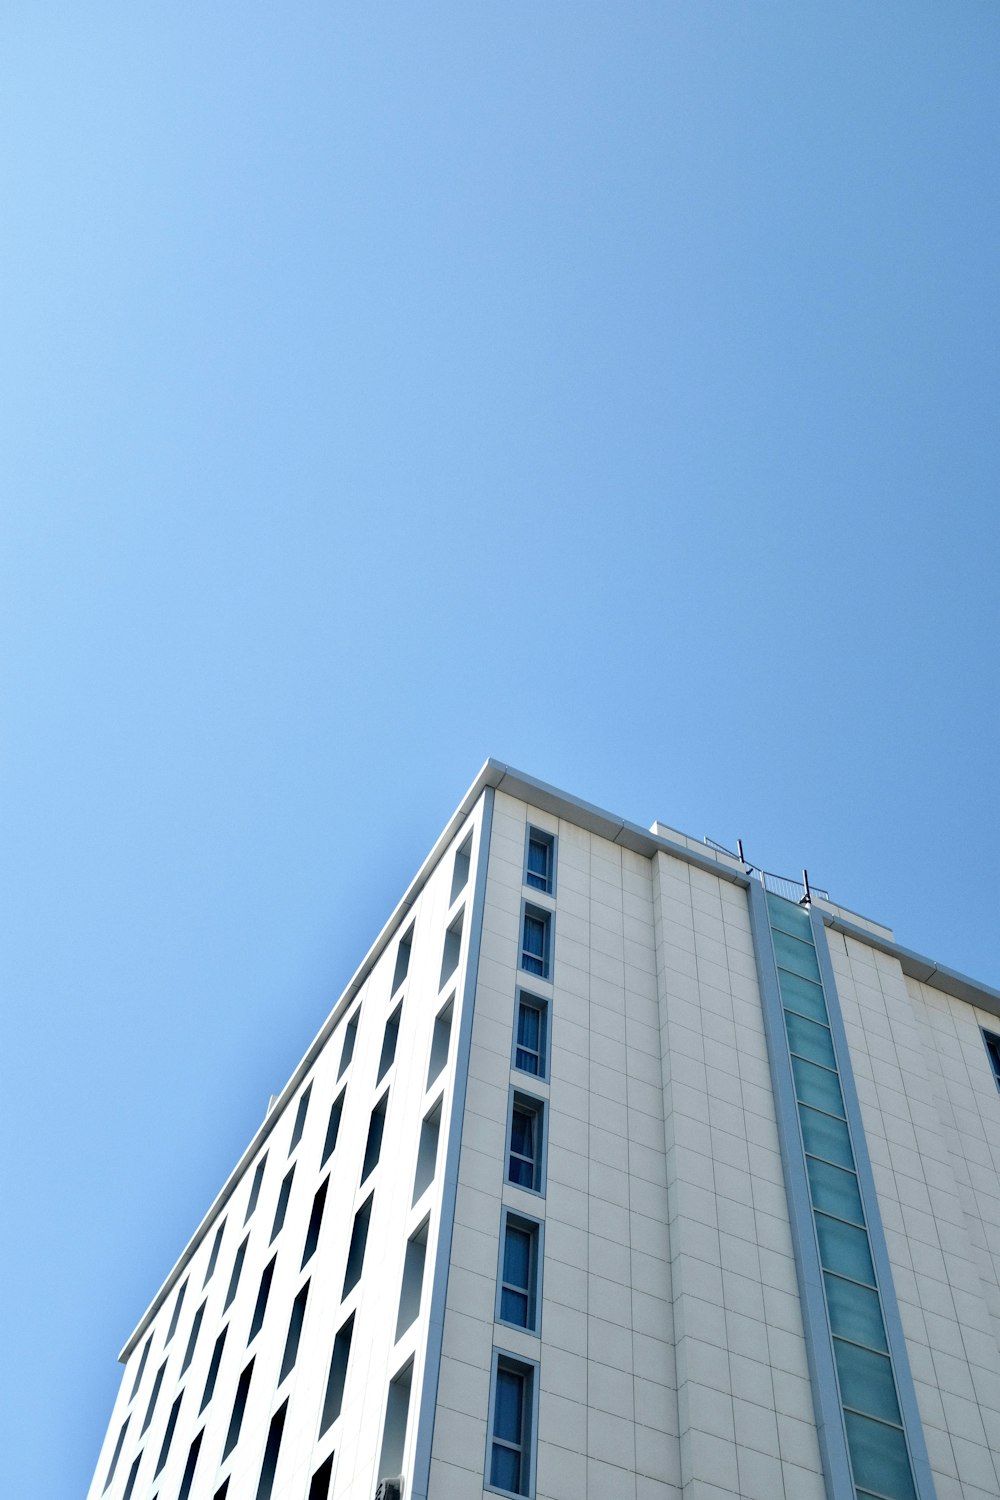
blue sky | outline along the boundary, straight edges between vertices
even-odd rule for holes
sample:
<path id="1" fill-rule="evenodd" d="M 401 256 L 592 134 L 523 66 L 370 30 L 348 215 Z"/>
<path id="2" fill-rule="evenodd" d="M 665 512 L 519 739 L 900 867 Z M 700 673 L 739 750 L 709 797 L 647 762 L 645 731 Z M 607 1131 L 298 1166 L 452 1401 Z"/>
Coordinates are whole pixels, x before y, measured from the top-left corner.
<path id="1" fill-rule="evenodd" d="M 37 0 L 0 18 L 1 628 L 3 800 L 0 959 L 7 1010 L 4 1155 L 6 1493 L 56 1500 L 85 1492 L 117 1386 L 116 1353 L 478 767 L 490 753 L 631 818 L 743 843 L 755 863 L 812 878 L 938 959 L 997 984 L 997 516 L 1000 390 L 998 8 L 978 3 L 504 3 L 67 5 Z"/>

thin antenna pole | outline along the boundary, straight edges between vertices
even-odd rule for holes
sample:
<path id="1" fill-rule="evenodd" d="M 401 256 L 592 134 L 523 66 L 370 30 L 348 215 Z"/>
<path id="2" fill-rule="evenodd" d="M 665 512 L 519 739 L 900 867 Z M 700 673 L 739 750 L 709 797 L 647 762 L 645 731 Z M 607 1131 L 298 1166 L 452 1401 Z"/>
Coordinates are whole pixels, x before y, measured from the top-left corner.
<path id="1" fill-rule="evenodd" d="M 738 856 L 741 863 L 745 864 L 746 862 L 744 855 L 742 840 L 738 838 L 737 843 Z"/>
<path id="2" fill-rule="evenodd" d="M 805 893 L 804 900 L 811 903 L 811 894 L 807 869 L 803 869 L 802 873 L 804 890 Z"/>

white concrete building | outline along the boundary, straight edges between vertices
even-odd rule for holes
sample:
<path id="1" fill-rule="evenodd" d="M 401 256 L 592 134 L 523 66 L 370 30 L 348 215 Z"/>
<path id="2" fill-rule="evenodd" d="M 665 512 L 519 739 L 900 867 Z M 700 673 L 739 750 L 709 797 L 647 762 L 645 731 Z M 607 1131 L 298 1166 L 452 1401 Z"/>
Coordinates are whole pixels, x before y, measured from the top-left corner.
<path id="1" fill-rule="evenodd" d="M 97 1500 L 372 1500 L 380 1481 L 399 1477 L 404 1500 L 482 1500 L 493 1494 L 577 1500 L 997 1500 L 1000 1490 L 1000 993 L 898 947 L 888 929 L 765 877 L 736 858 L 657 824 L 645 830 L 488 761 L 124 1348 L 124 1377 L 89 1495 Z"/>

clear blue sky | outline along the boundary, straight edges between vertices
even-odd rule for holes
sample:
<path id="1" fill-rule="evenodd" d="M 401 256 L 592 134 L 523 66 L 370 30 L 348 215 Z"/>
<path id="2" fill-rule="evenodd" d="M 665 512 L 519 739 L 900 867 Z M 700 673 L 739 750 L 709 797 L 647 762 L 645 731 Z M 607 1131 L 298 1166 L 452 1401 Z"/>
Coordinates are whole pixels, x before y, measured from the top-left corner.
<path id="1" fill-rule="evenodd" d="M 997 984 L 997 473 L 1000 454 L 1000 8 L 992 4 L 487 0 L 477 3 L 28 3 L 0 18 L 2 929 L 4 1072 L 4 1494 L 70 1500 L 87 1487 L 117 1384 L 116 1353 L 479 765 L 491 753 L 622 814 L 744 844 L 756 863 L 811 876 L 924 952 Z"/>

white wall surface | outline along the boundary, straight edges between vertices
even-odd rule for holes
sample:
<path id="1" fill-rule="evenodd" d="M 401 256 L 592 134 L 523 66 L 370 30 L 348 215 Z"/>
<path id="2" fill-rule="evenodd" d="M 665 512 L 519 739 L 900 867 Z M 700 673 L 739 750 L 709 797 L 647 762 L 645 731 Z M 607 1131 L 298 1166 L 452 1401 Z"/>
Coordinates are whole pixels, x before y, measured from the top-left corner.
<path id="1" fill-rule="evenodd" d="M 834 932 L 828 933 L 904 1330 L 939 1500 L 995 1500 L 1000 1493 L 1000 1099 L 979 1028 L 999 1029 L 995 1019 L 940 991 L 905 977 L 894 958 Z"/>
<path id="2" fill-rule="evenodd" d="M 275 1500 L 304 1500 L 313 1472 L 331 1450 L 336 1452 L 330 1496 L 340 1500 L 370 1500 L 375 1488 L 388 1382 L 412 1356 L 414 1405 L 422 1375 L 430 1276 L 440 1225 L 441 1175 L 467 954 L 482 800 L 427 882 L 398 935 L 415 925 L 409 974 L 397 993 L 390 996 L 398 944 L 391 942 L 239 1182 L 223 1214 L 228 1222 L 193 1361 L 182 1378 L 180 1365 L 196 1310 L 216 1226 L 210 1226 L 193 1256 L 182 1314 L 166 1355 L 163 1346 L 176 1294 L 172 1289 L 153 1322 L 153 1343 L 139 1391 L 129 1400 L 146 1334 L 129 1360 L 90 1493 L 91 1500 L 101 1495 L 115 1442 L 126 1413 L 133 1413 L 108 1500 L 120 1500 L 137 1451 L 144 1453 L 132 1500 L 175 1500 L 191 1442 L 205 1425 L 191 1500 L 209 1500 L 229 1475 L 229 1500 L 254 1500 L 271 1416 L 287 1398 L 289 1404 L 273 1495 Z M 407 1237 L 429 1216 L 427 1263 L 420 1316 L 397 1344 L 394 1333 Z M 342 1415 L 323 1437 L 318 1430 L 335 1334 L 353 1310 L 355 1326 Z M 421 1119 L 439 1098 L 445 1100 L 435 1179 L 417 1203 L 411 1203 Z M 355 1212 L 374 1188 L 375 1196 L 362 1280 L 346 1300 L 340 1297 Z M 435 1015 L 454 992 L 455 1006 L 450 1061 L 428 1091 L 425 1087 Z M 279 1386 L 278 1379 L 293 1300 L 307 1278 L 311 1286 L 296 1366 Z M 372 1107 L 388 1085 L 390 1094 L 380 1162 L 363 1186 L 359 1181 Z M 252 1354 L 255 1364 L 240 1440 L 228 1461 L 220 1462 L 239 1374 Z M 333 1167 L 318 1249 L 304 1270 L 300 1266 L 314 1194 L 329 1167 Z M 466 909 L 461 961 L 444 988 L 439 987 L 445 932 L 463 905 Z M 376 1086 L 385 1021 L 402 996 L 404 1000 L 395 1064 Z M 263 1267 L 278 1252 L 264 1326 L 248 1350 L 247 1340 Z M 224 1323 L 230 1327 L 215 1393 L 203 1417 L 197 1415 L 215 1340 Z M 472 828 L 477 835 L 468 883 L 451 903 L 454 852 Z M 332 1103 L 346 1083 L 347 1090 L 337 1147 L 327 1169 L 319 1167 Z M 182 1406 L 168 1461 L 154 1483 L 153 1473 L 172 1403 L 183 1390 Z M 271 1246 L 269 1237 L 282 1179 L 294 1161 L 296 1171 L 284 1226 Z M 236 1250 L 247 1231 L 250 1237 L 238 1293 L 226 1315 L 223 1308 Z M 353 1059 L 342 1079 L 338 1078 L 346 1023 L 360 1005 L 361 1019 Z M 304 1133 L 291 1158 L 288 1153 L 298 1098 L 311 1081 L 312 1091 Z M 256 1163 L 266 1150 L 267 1162 L 260 1198 L 246 1232 L 242 1226 Z M 169 1361 L 152 1422 L 140 1444 L 138 1430 L 162 1359 Z M 412 1450 L 415 1421 L 411 1405 L 406 1463 Z"/>

